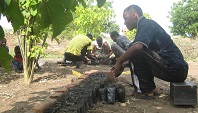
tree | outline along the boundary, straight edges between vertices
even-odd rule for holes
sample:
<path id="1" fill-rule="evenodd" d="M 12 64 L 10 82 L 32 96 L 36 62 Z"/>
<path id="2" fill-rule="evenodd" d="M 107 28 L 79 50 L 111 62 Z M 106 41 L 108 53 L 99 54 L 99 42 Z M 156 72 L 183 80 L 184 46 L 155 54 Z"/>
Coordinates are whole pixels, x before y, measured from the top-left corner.
<path id="1" fill-rule="evenodd" d="M 92 0 L 88 0 L 87 7 L 80 6 L 82 5 L 76 7 L 76 10 L 74 16 L 73 15 L 74 19 L 70 24 L 68 24 L 63 32 L 64 33 L 61 33 L 60 37 L 67 38 L 65 39 L 70 39 L 74 37 L 75 35 L 79 34 L 83 34 L 90 33 L 94 35 L 94 36 L 98 36 L 101 32 L 105 32 L 109 27 L 109 23 L 113 22 L 112 21 L 112 17 L 114 17 L 114 12 L 112 8 L 112 2 L 107 2 L 100 8 L 96 7 L 98 6 L 93 5 L 94 3 L 94 1 Z"/>
<path id="2" fill-rule="evenodd" d="M 29 84 L 32 82 L 34 73 L 34 69 L 41 53 L 43 53 L 43 47 L 47 46 L 46 39 L 48 36 L 49 31 L 52 31 L 52 39 L 56 38 L 65 28 L 65 26 L 69 24 L 73 19 L 73 15 L 71 14 L 75 13 L 75 7 L 81 5 L 85 7 L 86 7 L 86 2 L 83 0 L 57 0 L 59 1 L 51 0 L 16 0 L 1 0 L 0 3 L 0 14 L 2 14 L 7 17 L 8 20 L 12 22 L 12 24 L 14 31 L 18 33 L 19 37 L 18 38 L 21 51 L 23 59 L 24 74 L 25 82 Z M 100 7 L 104 4 L 106 0 L 97 0 L 98 6 L 99 7 Z M 0 30 L 0 34 L 4 34 L 2 30 Z M 0 59 L 0 63 L 1 63 L 3 59 Z M 0 36 L 4 36 L 5 35 L 0 35 Z M 2 29 L 1 25 L 0 29 Z"/>
<path id="3" fill-rule="evenodd" d="M 99 8 L 94 5 L 93 6 L 94 2 L 93 0 L 89 0 L 87 4 L 88 4 L 87 7 L 77 6 L 76 8 L 76 12 L 74 15 L 74 21 L 67 25 L 65 29 L 59 36 L 60 37 L 66 39 L 70 39 L 74 37 L 75 35 L 79 34 L 83 34 L 90 33 L 97 37 L 101 32 L 105 32 L 109 29 L 111 28 L 115 28 L 114 25 L 114 23 L 116 22 L 112 21 L 112 17 L 116 16 L 115 15 L 114 12 L 112 8 L 112 2 L 107 2 L 100 8 Z M 119 26 L 117 25 L 118 28 L 116 29 L 119 29 Z"/>
<path id="4" fill-rule="evenodd" d="M 171 6 L 171 11 L 169 13 L 170 22 L 172 22 L 172 26 L 169 26 L 171 30 L 171 34 L 172 32 L 174 36 L 175 35 L 188 36 L 193 38 L 197 36 L 198 34 L 198 4 L 198 0 L 182 0 L 177 3 L 174 3 L 172 7 Z"/>
<path id="5" fill-rule="evenodd" d="M 120 31 L 120 29 L 119 25 L 114 22 L 116 21 L 111 21 L 107 23 L 105 33 L 109 34 L 113 31 Z"/>
<path id="6" fill-rule="evenodd" d="M 94 36 L 98 36 L 101 32 L 103 32 L 107 29 L 106 27 L 108 23 L 112 20 L 112 17 L 114 17 L 114 13 L 112 8 L 112 4 L 111 2 L 107 2 L 100 8 L 99 8 L 90 4 L 90 6 L 86 8 L 86 7 L 81 6 L 81 5 L 76 7 L 76 10 L 74 19 L 73 24 L 75 33 L 74 33 L 75 35 L 78 34 L 92 33 Z"/>

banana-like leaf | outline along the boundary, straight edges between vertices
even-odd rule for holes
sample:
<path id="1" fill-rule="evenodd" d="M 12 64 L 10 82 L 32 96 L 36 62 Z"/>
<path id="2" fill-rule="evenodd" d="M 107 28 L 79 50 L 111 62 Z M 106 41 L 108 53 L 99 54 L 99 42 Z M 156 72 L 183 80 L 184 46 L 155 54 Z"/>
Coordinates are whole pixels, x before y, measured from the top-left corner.
<path id="1" fill-rule="evenodd" d="M 5 36 L 4 31 L 1 25 L 0 26 L 0 40 L 2 40 Z"/>
<path id="2" fill-rule="evenodd" d="M 0 64 L 5 70 L 6 68 L 6 72 L 9 73 L 10 71 L 11 60 L 14 58 L 10 55 L 6 49 L 7 48 L 1 47 L 0 48 L 0 53 L 1 51 L 0 60 Z"/>
<path id="3" fill-rule="evenodd" d="M 51 25 L 49 24 L 52 24 L 53 31 L 53 35 L 52 38 L 56 37 L 57 36 L 64 30 L 66 25 L 70 23 L 73 19 L 73 17 L 71 13 L 65 9 L 63 3 L 64 5 L 64 0 L 59 0 L 58 2 L 54 0 L 50 0 L 46 2 L 42 2 L 39 7 L 40 7 L 41 15 L 41 21 L 40 21 L 42 26 L 45 28 Z"/>
<path id="4" fill-rule="evenodd" d="M 8 16 L 11 22 L 12 22 L 12 26 L 14 30 L 15 33 L 20 27 L 21 26 L 24 24 L 24 18 L 20 10 L 18 2 L 15 0 L 11 0 L 11 2 L 7 7 L 4 13 L 3 11 L 3 14 L 7 16 L 8 19 Z"/>
<path id="5" fill-rule="evenodd" d="M 4 0 L 0 0 L 0 13 L 3 13 L 6 9 L 7 6 L 5 1 Z"/>

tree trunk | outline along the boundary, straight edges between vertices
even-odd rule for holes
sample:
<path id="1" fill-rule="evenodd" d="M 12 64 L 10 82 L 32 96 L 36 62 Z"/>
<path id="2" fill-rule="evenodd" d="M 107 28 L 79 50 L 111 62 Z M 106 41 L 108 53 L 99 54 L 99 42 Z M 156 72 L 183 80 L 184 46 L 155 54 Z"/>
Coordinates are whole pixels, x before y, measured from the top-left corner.
<path id="1" fill-rule="evenodd" d="M 31 82 L 29 71 L 28 73 L 28 69 L 24 69 L 24 82 L 29 85 L 30 83 L 31 85 L 32 80 Z"/>
<path id="2" fill-rule="evenodd" d="M 31 57 L 29 53 L 31 53 L 31 51 L 32 47 L 36 44 L 31 40 L 30 41 L 30 37 L 27 36 L 29 35 L 22 35 L 24 36 L 19 36 L 19 43 L 20 47 L 23 60 L 23 64 L 24 76 L 24 82 L 27 84 L 31 84 L 32 80 L 33 80 L 34 70 L 34 69 L 36 65 L 36 58 L 32 57 L 34 58 Z"/>
<path id="3" fill-rule="evenodd" d="M 33 80 L 34 70 L 35 65 L 36 65 L 34 61 L 32 60 L 27 60 L 29 61 L 24 62 L 24 79 L 25 83 L 30 84 L 31 84 L 32 80 Z M 29 57 L 27 58 L 29 59 Z"/>

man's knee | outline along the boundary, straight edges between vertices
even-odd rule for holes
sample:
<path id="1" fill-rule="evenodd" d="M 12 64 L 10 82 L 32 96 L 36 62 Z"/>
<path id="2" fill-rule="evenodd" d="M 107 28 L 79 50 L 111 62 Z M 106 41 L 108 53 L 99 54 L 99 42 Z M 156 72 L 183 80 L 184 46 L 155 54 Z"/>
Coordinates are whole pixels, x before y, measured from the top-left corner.
<path id="1" fill-rule="evenodd" d="M 112 44 L 111 48 L 113 52 L 117 58 L 123 54 L 124 54 L 125 51 L 118 45 L 114 43 L 115 44 Z"/>

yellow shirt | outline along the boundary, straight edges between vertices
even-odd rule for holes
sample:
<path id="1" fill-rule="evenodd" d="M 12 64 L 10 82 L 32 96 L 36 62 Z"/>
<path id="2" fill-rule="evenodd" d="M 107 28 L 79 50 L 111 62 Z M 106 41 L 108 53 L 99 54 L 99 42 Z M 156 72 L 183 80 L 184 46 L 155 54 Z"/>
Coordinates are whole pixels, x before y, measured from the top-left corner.
<path id="1" fill-rule="evenodd" d="M 85 35 L 78 35 L 74 37 L 69 43 L 69 44 L 66 49 L 65 52 L 67 52 L 77 56 L 80 56 L 81 55 L 81 51 L 85 46 L 89 45 L 87 48 L 87 50 L 92 50 L 92 48 L 93 48 L 91 43 L 92 43 L 91 39 Z"/>

